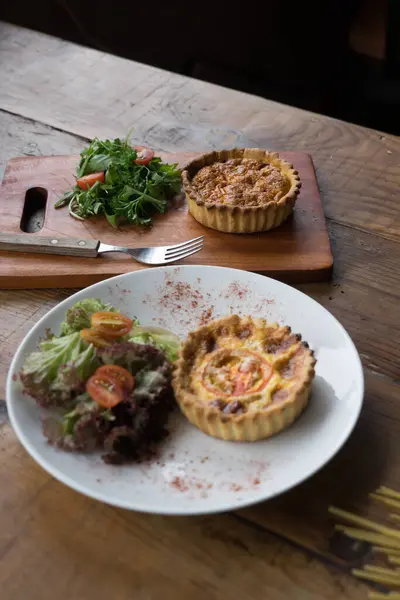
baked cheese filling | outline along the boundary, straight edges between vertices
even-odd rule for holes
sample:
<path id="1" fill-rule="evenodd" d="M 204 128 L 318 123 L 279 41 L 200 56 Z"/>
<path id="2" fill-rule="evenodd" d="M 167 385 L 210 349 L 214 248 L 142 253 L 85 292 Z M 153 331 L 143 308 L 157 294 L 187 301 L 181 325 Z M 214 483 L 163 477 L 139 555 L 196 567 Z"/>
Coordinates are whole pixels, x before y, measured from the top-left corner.
<path id="1" fill-rule="evenodd" d="M 287 333 L 288 329 L 282 328 L 278 329 L 280 337 L 265 337 L 265 331 L 253 329 L 252 333 L 246 326 L 242 330 L 228 333 L 217 338 L 208 338 L 197 347 L 196 357 L 190 375 L 191 385 L 199 400 L 206 405 L 219 409 L 226 413 L 241 413 L 267 408 L 277 402 L 283 402 L 295 388 L 301 376 L 305 357 L 309 352 L 295 334 Z"/>
<path id="2" fill-rule="evenodd" d="M 202 382 L 206 389 L 214 394 L 229 397 L 235 397 L 260 392 L 267 384 L 272 374 L 272 367 L 268 362 L 256 353 L 244 350 L 219 350 L 211 355 L 203 370 Z"/>

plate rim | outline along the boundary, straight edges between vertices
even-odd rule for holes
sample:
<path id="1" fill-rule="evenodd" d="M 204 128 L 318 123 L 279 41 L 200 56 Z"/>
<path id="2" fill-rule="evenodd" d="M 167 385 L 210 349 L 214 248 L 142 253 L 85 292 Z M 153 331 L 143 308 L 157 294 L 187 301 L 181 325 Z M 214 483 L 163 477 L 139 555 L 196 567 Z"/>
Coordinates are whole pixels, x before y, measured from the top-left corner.
<path id="1" fill-rule="evenodd" d="M 280 281 L 264 275 L 234 268 L 208 265 L 172 265 L 165 267 L 155 267 L 122 274 L 95 283 L 72 294 L 54 306 L 41 317 L 26 334 L 19 344 L 11 362 L 7 376 L 5 400 L 10 423 L 18 440 L 33 460 L 51 476 L 68 487 L 81 494 L 109 505 L 146 514 L 155 514 L 169 516 L 189 516 L 215 514 L 242 509 L 263 502 L 270 500 L 293 489 L 315 475 L 333 459 L 348 440 L 358 421 L 364 401 L 365 391 L 365 381 L 364 372 L 360 356 L 356 346 L 350 335 L 337 318 L 327 309 L 313 298 L 298 289 Z M 337 439 L 328 459 L 324 459 L 294 482 L 289 483 L 280 489 L 269 494 L 253 497 L 236 502 L 228 502 L 223 505 L 201 509 L 179 509 L 151 506 L 147 502 L 145 506 L 137 506 L 134 502 L 122 501 L 117 497 L 87 489 L 68 475 L 41 456 L 31 444 L 20 425 L 14 411 L 14 403 L 12 399 L 15 367 L 24 347 L 48 317 L 74 298 L 85 295 L 100 284 L 113 285 L 113 282 L 128 278 L 139 276 L 149 271 L 167 272 L 199 270 L 222 270 L 234 273 L 246 273 L 257 279 L 268 280 L 303 296 L 316 305 L 326 311 L 335 324 L 340 330 L 354 354 L 358 373 L 357 379 L 359 389 L 357 409 L 352 413 L 352 420 Z"/>

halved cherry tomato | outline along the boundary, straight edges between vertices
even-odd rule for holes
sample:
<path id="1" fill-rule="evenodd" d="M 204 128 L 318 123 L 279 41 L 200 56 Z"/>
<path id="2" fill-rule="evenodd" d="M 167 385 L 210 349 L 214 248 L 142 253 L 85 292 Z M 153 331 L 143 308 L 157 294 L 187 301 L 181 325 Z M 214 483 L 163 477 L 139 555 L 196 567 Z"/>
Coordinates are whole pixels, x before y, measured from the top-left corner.
<path id="1" fill-rule="evenodd" d="M 121 385 L 116 383 L 115 379 L 103 374 L 98 375 L 96 371 L 93 376 L 89 378 L 86 384 L 86 390 L 93 400 L 101 406 L 105 408 L 112 408 L 121 402 L 124 398 L 124 391 Z"/>
<path id="2" fill-rule="evenodd" d="M 126 369 L 117 365 L 103 365 L 96 370 L 95 373 L 96 376 L 105 376 L 112 379 L 119 385 L 128 393 L 132 392 L 134 388 L 135 382 L 133 375 Z"/>
<path id="3" fill-rule="evenodd" d="M 101 336 L 108 338 L 118 338 L 124 336 L 132 329 L 133 321 L 124 315 L 119 313 L 107 312 L 97 312 L 92 314 L 91 319 L 91 326 L 97 330 Z"/>
<path id="4" fill-rule="evenodd" d="M 133 148 L 137 150 L 137 157 L 134 161 L 135 164 L 144 165 L 146 165 L 150 163 L 154 156 L 154 151 L 146 147 L 142 146 L 133 146 Z"/>
<path id="5" fill-rule="evenodd" d="M 97 347 L 105 347 L 109 346 L 113 343 L 110 339 L 106 339 L 98 330 L 91 328 L 81 329 L 80 334 L 81 338 L 87 342 L 87 343 L 92 344 Z"/>
<path id="6" fill-rule="evenodd" d="M 102 183 L 106 182 L 105 181 L 105 174 L 102 170 L 102 172 L 98 172 L 89 174 L 81 177 L 77 179 L 77 184 L 81 189 L 86 190 L 90 188 L 98 181 Z"/>

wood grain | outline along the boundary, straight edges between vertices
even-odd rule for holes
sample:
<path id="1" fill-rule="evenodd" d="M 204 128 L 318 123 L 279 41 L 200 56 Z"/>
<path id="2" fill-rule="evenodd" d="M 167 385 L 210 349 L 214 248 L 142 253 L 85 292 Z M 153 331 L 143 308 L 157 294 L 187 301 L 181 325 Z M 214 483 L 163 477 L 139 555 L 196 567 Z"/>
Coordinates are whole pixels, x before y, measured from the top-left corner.
<path id="1" fill-rule="evenodd" d="M 269 502 L 239 512 L 245 519 L 286 537 L 340 564 L 354 566 L 371 553 L 368 544 L 360 548 L 352 548 L 352 542 L 341 535 L 334 535 L 333 526 L 334 520 L 327 515 L 327 507 L 332 504 L 382 521 L 386 521 L 387 509 L 371 501 L 367 494 L 382 485 L 386 485 L 395 489 L 400 489 L 400 475 L 398 467 L 400 452 L 400 413 L 398 405 L 400 394 L 400 385 L 395 383 L 384 377 L 367 371 L 365 401 L 361 416 L 351 437 L 335 458 L 316 475 L 290 492 Z"/>
<path id="2" fill-rule="evenodd" d="M 10 600 L 59 598 L 63 600 L 89 598 L 144 599 L 202 597 L 219 598 L 329 600 L 366 597 L 366 587 L 347 575 L 348 566 L 366 558 L 369 546 L 353 547 L 345 540 L 333 536 L 333 524 L 325 511 L 332 502 L 368 516 L 380 516 L 379 508 L 367 499 L 367 492 L 381 483 L 400 488 L 398 469 L 400 451 L 399 420 L 400 369 L 397 343 L 400 335 L 400 256 L 397 192 L 400 175 L 400 140 L 385 135 L 217 87 L 196 82 L 19 29 L 4 24 L 0 37 L 0 107 L 21 113 L 15 116 L 0 111 L 0 129 L 4 143 L 0 145 L 0 170 L 14 154 L 72 154 L 80 151 L 89 137 L 123 135 L 131 124 L 135 124 L 135 138 L 169 152 L 248 145 L 312 152 L 317 169 L 335 261 L 333 281 L 300 285 L 301 289 L 328 308 L 345 325 L 358 346 L 366 372 L 366 401 L 359 423 L 345 447 L 319 474 L 284 496 L 233 515 L 195 519 L 163 519 L 116 510 L 80 496 L 48 477 L 25 453 L 12 433 L 0 401 L 0 582 L 3 597 Z M 10 360 L 23 336 L 38 319 L 73 290 L 1 290 L 0 295 L 0 397 Z M 94 77 L 101 64 L 102 79 Z"/>
<path id="3" fill-rule="evenodd" d="M 400 380 L 400 368 L 398 344 L 400 332 L 400 245 L 389 240 L 331 222 L 328 225 L 333 249 L 335 265 L 332 284 L 307 284 L 299 286 L 301 290 L 313 297 L 337 317 L 350 333 L 360 353 L 365 367 L 377 373 L 386 375 L 396 380 Z"/>
<path id="4" fill-rule="evenodd" d="M 202 251 L 185 260 L 185 264 L 201 264 L 225 266 L 259 272 L 288 281 L 315 281 L 329 278 L 331 274 L 332 258 L 323 210 L 311 158 L 307 155 L 293 152 L 284 152 L 280 155 L 293 164 L 301 176 L 302 186 L 293 215 L 279 228 L 265 233 L 241 235 L 225 234 L 202 226 L 189 215 L 186 200 L 183 193 L 174 199 L 168 213 L 155 216 L 153 228 L 142 228 L 126 225 L 115 230 L 103 216 L 81 221 L 70 217 L 67 208 L 55 209 L 54 204 L 61 195 L 73 186 L 77 156 L 13 158 L 8 164 L 0 190 L 0 219 L 2 232 L 21 234 L 21 216 L 24 209 L 27 190 L 39 187 L 47 192 L 47 204 L 43 229 L 32 237 L 47 236 L 67 236 L 79 239 L 95 239 L 108 244 L 132 247 L 176 244 L 205 234 L 205 243 Z M 38 254 L 26 255 L 5 250 L 0 252 L 0 288 L 78 287 L 86 286 L 111 276 L 145 268 L 145 266 L 124 255 L 105 255 L 92 260 Z M 169 162 L 177 162 L 182 166 L 196 155 L 189 153 L 162 154 L 162 158 Z"/>
<path id="5" fill-rule="evenodd" d="M 191 598 L 195 600 L 222 600 L 239 597 L 245 600 L 283 600 L 289 598 L 307 600 L 365 600 L 367 586 L 349 577 L 345 572 L 324 564 L 266 532 L 240 521 L 231 515 L 191 518 L 164 518 L 115 509 L 84 497 L 63 486 L 40 469 L 25 453 L 8 427 L 0 428 L 0 479 L 2 483 L 0 495 L 0 584 L 3 598 L 10 600 L 94 599 L 99 600 L 174 600 Z"/>
<path id="6" fill-rule="evenodd" d="M 87 138 L 123 136 L 132 128 L 134 140 L 167 152 L 208 150 L 240 146 L 272 148 L 306 152 L 313 156 L 327 217 L 339 222 L 395 240 L 400 238 L 400 213 L 398 209 L 397 190 L 400 184 L 400 143 L 395 137 L 192 79 L 115 57 L 34 32 L 3 24 L 0 33 L 0 108 Z M 93 73 L 102 73 L 102 78 L 93 77 Z"/>

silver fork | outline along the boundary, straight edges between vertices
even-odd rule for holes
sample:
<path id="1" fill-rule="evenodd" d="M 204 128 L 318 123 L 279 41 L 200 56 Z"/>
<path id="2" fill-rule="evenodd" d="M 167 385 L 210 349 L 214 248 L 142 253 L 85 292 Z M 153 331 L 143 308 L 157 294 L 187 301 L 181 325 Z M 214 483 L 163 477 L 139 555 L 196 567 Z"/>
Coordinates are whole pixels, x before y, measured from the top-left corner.
<path id="1" fill-rule="evenodd" d="M 139 262 L 152 265 L 159 265 L 171 263 L 188 257 L 200 251 L 203 247 L 204 236 L 200 236 L 187 241 L 173 245 L 138 248 L 127 248 L 100 243 L 98 249 L 98 253 L 117 252 L 126 253 Z"/>
<path id="2" fill-rule="evenodd" d="M 61 237 L 45 237 L 29 234 L 0 233 L 0 250 L 41 253 L 82 257 L 95 258 L 100 254 L 112 252 L 119 252 L 127 254 L 141 263 L 152 265 L 163 265 L 184 259 L 200 251 L 203 247 L 204 236 L 200 236 L 175 245 L 160 246 L 139 248 L 129 248 L 104 244 L 98 240 Z"/>

